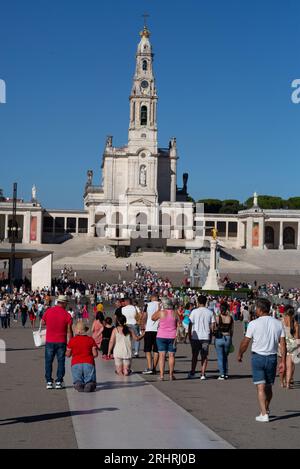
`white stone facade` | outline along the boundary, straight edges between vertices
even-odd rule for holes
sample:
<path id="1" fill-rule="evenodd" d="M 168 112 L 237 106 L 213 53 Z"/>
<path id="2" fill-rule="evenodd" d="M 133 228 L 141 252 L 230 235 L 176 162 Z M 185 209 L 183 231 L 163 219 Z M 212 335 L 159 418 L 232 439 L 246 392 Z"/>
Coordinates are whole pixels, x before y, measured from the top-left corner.
<path id="1" fill-rule="evenodd" d="M 120 148 L 113 147 L 113 138 L 109 136 L 106 142 L 102 165 L 102 186 L 93 186 L 90 178 L 87 184 L 84 201 L 89 214 L 89 235 L 113 240 L 118 239 L 130 240 L 139 237 L 146 238 L 149 245 L 151 238 L 156 240 L 160 238 L 162 211 L 164 206 L 167 214 L 173 210 L 178 211 L 178 198 L 186 199 L 186 190 L 177 191 L 177 163 L 178 159 L 176 137 L 170 140 L 168 148 L 159 148 L 157 136 L 157 103 L 158 99 L 153 68 L 153 56 L 152 47 L 149 39 L 150 33 L 146 27 L 141 33 L 141 39 L 137 47 L 136 60 L 136 66 L 130 98 L 128 144 Z M 193 204 L 185 201 L 185 208 L 187 212 L 191 231 L 193 223 Z M 174 238 L 179 238 L 174 230 Z"/>

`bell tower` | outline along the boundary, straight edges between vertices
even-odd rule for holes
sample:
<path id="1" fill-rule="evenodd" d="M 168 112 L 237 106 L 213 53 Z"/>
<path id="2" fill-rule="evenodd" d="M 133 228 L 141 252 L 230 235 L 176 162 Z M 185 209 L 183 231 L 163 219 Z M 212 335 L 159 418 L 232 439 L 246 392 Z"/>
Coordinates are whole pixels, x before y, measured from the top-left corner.
<path id="1" fill-rule="evenodd" d="M 151 154 L 157 154 L 157 116 L 156 112 L 157 104 L 157 97 L 154 74 L 153 73 L 153 58 L 152 47 L 150 41 L 150 32 L 145 24 L 143 29 L 140 33 L 141 39 L 138 45 L 136 57 L 136 66 L 132 89 L 130 97 L 130 120 L 129 129 L 128 148 L 129 152 L 135 154 L 141 149 L 145 149 L 149 150 Z"/>

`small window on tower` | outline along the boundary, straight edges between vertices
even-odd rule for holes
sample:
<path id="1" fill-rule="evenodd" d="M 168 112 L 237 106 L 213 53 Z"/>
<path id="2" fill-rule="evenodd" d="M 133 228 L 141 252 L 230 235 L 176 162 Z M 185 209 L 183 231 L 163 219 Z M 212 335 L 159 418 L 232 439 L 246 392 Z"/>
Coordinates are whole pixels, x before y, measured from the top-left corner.
<path id="1" fill-rule="evenodd" d="M 147 125 L 147 106 L 142 106 L 141 109 L 141 125 Z"/>
<path id="2" fill-rule="evenodd" d="M 147 71 L 148 65 L 146 60 L 144 60 L 142 66 L 143 71 Z"/>

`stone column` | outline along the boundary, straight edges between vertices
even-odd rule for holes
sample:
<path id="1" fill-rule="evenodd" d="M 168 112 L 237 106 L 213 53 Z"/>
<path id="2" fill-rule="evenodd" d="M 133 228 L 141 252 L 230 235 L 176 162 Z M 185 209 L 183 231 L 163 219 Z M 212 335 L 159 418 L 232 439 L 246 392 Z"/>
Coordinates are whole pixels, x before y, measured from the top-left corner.
<path id="1" fill-rule="evenodd" d="M 172 202 L 176 202 L 176 163 L 176 159 L 171 158 L 170 163 L 171 176 L 170 195 L 170 201 Z"/>
<path id="2" fill-rule="evenodd" d="M 95 224 L 95 208 L 93 207 L 89 207 L 88 220 L 88 236 L 90 237 L 94 237 L 95 233 L 95 226 L 91 226 Z"/>
<path id="3" fill-rule="evenodd" d="M 300 222 L 298 222 L 298 228 L 297 243 L 297 249 L 300 249 Z"/>
<path id="4" fill-rule="evenodd" d="M 203 290 L 220 290 L 220 288 L 218 282 L 218 276 L 217 271 L 216 258 L 217 240 L 212 239 L 210 242 L 210 267 L 206 281 L 203 287 Z"/>
<path id="5" fill-rule="evenodd" d="M 7 239 L 8 237 L 8 214 L 5 214 L 5 220 L 4 235 L 4 239 Z"/>
<path id="6" fill-rule="evenodd" d="M 41 211 L 36 214 L 37 218 L 37 237 L 36 242 L 37 244 L 41 244 L 42 242 L 43 223 L 42 217 L 42 213 Z"/>
<path id="7" fill-rule="evenodd" d="M 247 225 L 246 242 L 246 248 L 248 249 L 252 249 L 253 247 L 253 218 L 249 218 L 247 221 Z"/>
<path id="8" fill-rule="evenodd" d="M 264 249 L 265 239 L 265 225 L 264 220 L 262 217 L 259 221 L 259 249 Z"/>
<path id="9" fill-rule="evenodd" d="M 283 221 L 280 221 L 280 225 L 279 238 L 279 250 L 283 250 L 284 249 L 283 242 Z"/>
<path id="10" fill-rule="evenodd" d="M 237 236 L 237 248 L 242 248 L 244 245 L 244 223 L 239 220 L 238 219 Z"/>
<path id="11" fill-rule="evenodd" d="M 31 212 L 26 212 L 23 217 L 23 243 L 28 244 L 30 243 L 31 218 Z"/>
<path id="12" fill-rule="evenodd" d="M 228 242 L 229 236 L 229 222 L 228 221 L 224 222 L 226 223 L 226 239 Z"/>

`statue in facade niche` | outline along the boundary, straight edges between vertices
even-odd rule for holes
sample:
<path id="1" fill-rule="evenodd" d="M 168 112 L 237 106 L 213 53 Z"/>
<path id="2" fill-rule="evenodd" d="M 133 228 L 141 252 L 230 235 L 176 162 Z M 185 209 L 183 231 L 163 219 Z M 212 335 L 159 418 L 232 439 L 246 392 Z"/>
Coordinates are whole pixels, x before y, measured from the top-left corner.
<path id="1" fill-rule="evenodd" d="M 144 187 L 146 186 L 147 182 L 147 173 L 145 165 L 142 165 L 140 168 L 139 180 L 139 184 Z"/>

